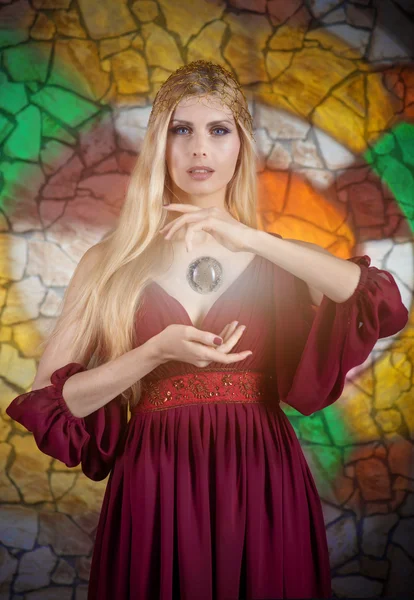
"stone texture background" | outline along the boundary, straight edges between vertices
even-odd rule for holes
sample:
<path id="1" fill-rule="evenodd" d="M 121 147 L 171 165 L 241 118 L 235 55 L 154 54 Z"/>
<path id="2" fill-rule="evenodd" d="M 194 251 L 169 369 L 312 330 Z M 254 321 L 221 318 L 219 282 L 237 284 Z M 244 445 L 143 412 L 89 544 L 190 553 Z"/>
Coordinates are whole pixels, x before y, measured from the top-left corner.
<path id="1" fill-rule="evenodd" d="M 111 228 L 119 212 L 129 174 L 139 152 L 154 95 L 162 81 L 178 66 L 199 58 L 217 61 L 233 71 L 243 86 L 253 115 L 258 152 L 259 214 L 263 229 L 316 243 L 343 257 L 363 253 L 394 274 L 407 308 L 411 309 L 413 289 L 413 129 L 397 129 L 414 117 L 413 12 L 410 1 L 266 0 L 197 0 L 177 3 L 172 0 L 0 0 L 0 556 L 0 599 L 53 600 L 86 599 L 91 554 L 105 483 L 90 482 L 78 468 L 71 469 L 39 452 L 31 435 L 3 412 L 13 398 L 30 389 L 40 355 L 37 347 L 58 316 L 62 295 L 82 254 Z M 413 317 L 400 335 L 379 341 L 366 363 L 351 373 L 340 401 L 308 418 L 284 406 L 302 444 L 322 498 L 330 549 L 334 592 L 337 597 L 413 597 L 414 570 L 414 504 Z"/>

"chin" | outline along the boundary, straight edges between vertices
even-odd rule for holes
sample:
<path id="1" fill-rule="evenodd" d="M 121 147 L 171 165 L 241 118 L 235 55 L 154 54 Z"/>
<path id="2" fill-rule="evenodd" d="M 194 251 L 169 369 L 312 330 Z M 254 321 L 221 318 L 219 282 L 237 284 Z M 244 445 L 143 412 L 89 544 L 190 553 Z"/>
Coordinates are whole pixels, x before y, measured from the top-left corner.
<path id="1" fill-rule="evenodd" d="M 188 195 L 195 196 L 199 195 L 202 196 L 214 194 L 220 191 L 222 188 L 221 186 L 219 187 L 208 185 L 208 181 L 203 182 L 196 182 L 192 185 L 180 186 L 180 190 L 184 193 Z"/>

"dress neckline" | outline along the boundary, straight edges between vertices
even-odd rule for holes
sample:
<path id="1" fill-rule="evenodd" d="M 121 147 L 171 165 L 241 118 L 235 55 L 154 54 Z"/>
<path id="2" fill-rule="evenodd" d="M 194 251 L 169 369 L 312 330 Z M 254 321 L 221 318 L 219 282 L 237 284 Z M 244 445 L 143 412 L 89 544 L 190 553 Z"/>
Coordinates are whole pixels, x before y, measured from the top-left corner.
<path id="1" fill-rule="evenodd" d="M 253 265 L 261 256 L 256 253 L 254 257 L 245 268 L 220 295 L 216 299 L 209 309 L 199 325 L 198 326 L 194 325 L 188 312 L 179 300 L 170 294 L 159 284 L 155 281 L 151 282 L 148 287 L 155 286 L 167 297 L 173 301 L 178 306 L 190 326 L 203 330 L 206 323 L 211 316 L 214 310 L 217 310 L 218 302 L 224 297 L 237 285 L 241 283 Z"/>

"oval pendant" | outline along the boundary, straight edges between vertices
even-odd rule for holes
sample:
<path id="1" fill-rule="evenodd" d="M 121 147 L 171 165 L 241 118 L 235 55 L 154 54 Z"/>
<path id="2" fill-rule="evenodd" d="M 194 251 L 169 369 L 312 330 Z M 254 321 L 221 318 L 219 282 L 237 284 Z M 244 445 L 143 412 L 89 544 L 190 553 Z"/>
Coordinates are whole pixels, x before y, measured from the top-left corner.
<path id="1" fill-rule="evenodd" d="M 202 256 L 191 262 L 187 271 L 187 280 L 191 288 L 195 291 L 201 294 L 207 294 L 216 290 L 221 286 L 223 278 L 223 270 L 221 264 L 214 258 L 207 256 Z"/>

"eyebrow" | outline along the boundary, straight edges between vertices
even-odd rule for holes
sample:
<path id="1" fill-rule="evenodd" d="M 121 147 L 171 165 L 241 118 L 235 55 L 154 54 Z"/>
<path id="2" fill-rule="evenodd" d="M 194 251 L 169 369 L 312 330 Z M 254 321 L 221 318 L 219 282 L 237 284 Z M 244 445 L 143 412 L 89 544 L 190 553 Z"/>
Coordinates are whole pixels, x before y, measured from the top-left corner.
<path id="1" fill-rule="evenodd" d="M 211 126 L 219 124 L 226 122 L 230 123 L 232 126 L 234 123 L 228 119 L 220 119 L 222 120 L 218 120 L 207 123 L 207 126 Z M 172 122 L 176 122 L 181 123 L 192 127 L 193 123 L 189 121 L 178 119 L 172 119 L 171 123 Z"/>

